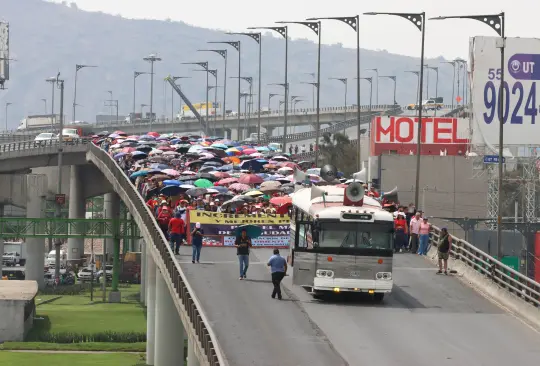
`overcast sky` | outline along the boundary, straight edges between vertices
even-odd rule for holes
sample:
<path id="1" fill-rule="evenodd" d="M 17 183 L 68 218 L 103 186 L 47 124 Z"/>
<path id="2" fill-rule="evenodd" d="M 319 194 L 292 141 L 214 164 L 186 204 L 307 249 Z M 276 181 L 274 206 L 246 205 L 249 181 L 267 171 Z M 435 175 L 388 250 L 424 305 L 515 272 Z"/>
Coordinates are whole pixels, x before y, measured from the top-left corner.
<path id="1" fill-rule="evenodd" d="M 173 0 L 67 0 L 77 4 L 81 9 L 117 14 L 130 18 L 167 19 L 180 20 L 196 26 L 233 31 L 243 31 L 250 26 L 272 26 L 274 21 L 285 20 L 301 21 L 308 17 L 319 16 L 350 16 L 369 11 L 392 12 L 426 12 L 428 18 L 443 15 L 452 15 L 491 14 L 505 10 L 507 21 L 506 28 L 507 36 L 540 37 L 540 29 L 536 26 L 540 5 L 531 0 L 454 0 L 450 1 L 432 0 L 390 0 L 374 1 L 370 3 L 357 0 L 273 0 L 269 1 L 223 0 L 207 0 L 201 1 Z M 395 53 L 419 57 L 420 43 L 420 34 L 414 26 L 403 19 L 386 16 L 361 16 L 361 48 L 385 50 Z M 447 58 L 467 57 L 469 35 L 496 35 L 488 26 L 469 20 L 447 20 L 445 21 L 428 21 L 426 29 L 426 55 L 430 57 L 443 56 Z M 325 21 L 323 25 L 322 40 L 330 44 L 341 42 L 347 47 L 355 47 L 355 36 L 351 28 L 341 22 Z M 289 34 L 293 38 L 308 38 L 316 41 L 316 35 L 307 28 L 298 25 L 291 27 Z"/>

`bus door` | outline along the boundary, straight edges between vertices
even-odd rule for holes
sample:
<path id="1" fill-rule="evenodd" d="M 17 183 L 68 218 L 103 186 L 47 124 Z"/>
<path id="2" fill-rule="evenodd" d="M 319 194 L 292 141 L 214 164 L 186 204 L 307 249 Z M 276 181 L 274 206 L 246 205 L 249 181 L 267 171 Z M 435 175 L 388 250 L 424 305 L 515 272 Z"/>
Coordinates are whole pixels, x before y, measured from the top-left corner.
<path id="1" fill-rule="evenodd" d="M 316 272 L 316 268 L 317 254 L 312 252 L 314 240 L 313 242 L 312 229 L 313 223 L 308 221 L 296 221 L 295 233 L 294 250 L 292 253 L 293 273 L 293 283 L 302 286 L 313 286 L 314 279 Z"/>

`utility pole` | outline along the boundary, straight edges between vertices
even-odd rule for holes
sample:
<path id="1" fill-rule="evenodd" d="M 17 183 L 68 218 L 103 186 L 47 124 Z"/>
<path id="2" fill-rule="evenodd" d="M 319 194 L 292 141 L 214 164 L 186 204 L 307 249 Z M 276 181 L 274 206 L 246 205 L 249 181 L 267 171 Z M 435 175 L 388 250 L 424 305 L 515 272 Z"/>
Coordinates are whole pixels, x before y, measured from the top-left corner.
<path id="1" fill-rule="evenodd" d="M 57 220 L 61 220 L 61 210 L 62 206 L 65 202 L 65 197 L 62 193 L 62 174 L 63 142 L 63 127 L 64 123 L 63 119 L 64 97 L 64 80 L 60 80 L 60 73 L 58 73 L 56 80 L 57 86 L 60 90 L 60 111 L 59 124 L 58 147 L 58 166 L 56 208 L 56 216 Z M 61 261 L 60 250 L 62 242 L 59 238 L 55 238 L 55 280 L 59 282 L 60 274 L 60 263 Z"/>

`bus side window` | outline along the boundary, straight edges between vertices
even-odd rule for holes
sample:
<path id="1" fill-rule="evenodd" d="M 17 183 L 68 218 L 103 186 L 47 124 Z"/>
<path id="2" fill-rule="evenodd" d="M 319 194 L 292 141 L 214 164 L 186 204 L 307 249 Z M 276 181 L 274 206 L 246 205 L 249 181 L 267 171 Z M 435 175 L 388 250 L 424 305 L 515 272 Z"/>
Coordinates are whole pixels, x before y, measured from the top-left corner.
<path id="1" fill-rule="evenodd" d="M 301 248 L 311 248 L 313 247 L 313 243 L 311 237 L 311 225 L 307 223 L 303 223 L 298 225 L 298 247 Z"/>

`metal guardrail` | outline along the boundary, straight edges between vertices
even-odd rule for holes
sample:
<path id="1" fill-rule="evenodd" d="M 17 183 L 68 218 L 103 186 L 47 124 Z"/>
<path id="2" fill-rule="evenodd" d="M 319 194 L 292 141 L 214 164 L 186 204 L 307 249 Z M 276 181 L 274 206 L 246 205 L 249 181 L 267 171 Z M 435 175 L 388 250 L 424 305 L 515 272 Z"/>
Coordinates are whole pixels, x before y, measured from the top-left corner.
<path id="1" fill-rule="evenodd" d="M 225 365 L 224 359 L 217 347 L 217 339 L 210 326 L 209 322 L 201 311 L 202 307 L 194 295 L 194 291 L 190 286 L 184 274 L 175 260 L 174 254 L 162 232 L 142 197 L 125 174 L 111 157 L 103 150 L 97 146 L 90 144 L 90 151 L 99 159 L 103 162 L 112 173 L 118 185 L 122 187 L 127 194 L 131 202 L 137 210 L 144 224 L 150 233 L 151 238 L 145 238 L 148 244 L 152 244 L 159 252 L 173 284 L 177 294 L 187 313 L 190 321 L 196 333 L 198 339 L 208 358 L 210 365 L 215 366 Z"/>
<path id="2" fill-rule="evenodd" d="M 118 185 L 120 185 L 127 194 L 129 199 L 137 211 L 150 234 L 150 238 L 145 238 L 148 244 L 153 245 L 158 250 L 179 298 L 196 333 L 198 339 L 208 359 L 209 364 L 213 366 L 222 366 L 226 364 L 217 345 L 217 338 L 210 327 L 210 323 L 202 312 L 202 307 L 194 295 L 194 291 L 190 286 L 185 276 L 176 261 L 174 255 L 167 241 L 142 197 L 125 174 L 119 167 L 109 154 L 86 139 L 73 140 L 73 145 L 85 145 L 112 173 Z M 19 142 L 1 145 L 0 152 L 10 152 L 48 148 L 58 145 L 58 141 L 51 140 L 37 146 L 33 141 Z"/>
<path id="3" fill-rule="evenodd" d="M 22 141 L 8 143 L 4 144 L 0 144 L 0 153 L 21 151 L 22 150 L 36 149 L 52 147 L 57 147 L 59 144 L 57 140 L 48 140 L 37 142 L 33 140 L 28 140 Z M 83 138 L 63 143 L 64 147 L 75 146 L 87 145 L 91 144 L 92 140 L 90 139 Z"/>
<path id="4" fill-rule="evenodd" d="M 469 267 L 477 271 L 516 297 L 520 298 L 538 308 L 540 307 L 540 284 L 518 272 L 466 241 L 451 235 L 452 241 L 450 255 L 456 260 L 458 260 Z M 436 247 L 440 237 L 440 228 L 433 225 L 430 237 L 430 245 Z"/>

